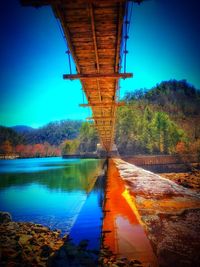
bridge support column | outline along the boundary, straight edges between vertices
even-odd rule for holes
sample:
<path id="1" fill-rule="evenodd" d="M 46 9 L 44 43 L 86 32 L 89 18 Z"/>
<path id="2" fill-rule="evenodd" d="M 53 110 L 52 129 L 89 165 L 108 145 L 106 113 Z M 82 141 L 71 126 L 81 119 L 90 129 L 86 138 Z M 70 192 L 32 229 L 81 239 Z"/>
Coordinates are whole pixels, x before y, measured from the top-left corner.
<path id="1" fill-rule="evenodd" d="M 97 144 L 97 154 L 100 158 L 115 157 L 119 157 L 119 154 L 116 144 L 113 144 L 112 147 L 111 151 L 107 152 L 102 146 L 101 144 Z"/>
<path id="2" fill-rule="evenodd" d="M 107 156 L 107 151 L 103 148 L 101 144 L 98 143 L 97 146 L 97 155 L 101 158 L 106 158 Z"/>
<path id="3" fill-rule="evenodd" d="M 112 146 L 112 148 L 110 152 L 108 153 L 108 157 L 119 157 L 119 153 L 116 145 L 115 142 Z"/>

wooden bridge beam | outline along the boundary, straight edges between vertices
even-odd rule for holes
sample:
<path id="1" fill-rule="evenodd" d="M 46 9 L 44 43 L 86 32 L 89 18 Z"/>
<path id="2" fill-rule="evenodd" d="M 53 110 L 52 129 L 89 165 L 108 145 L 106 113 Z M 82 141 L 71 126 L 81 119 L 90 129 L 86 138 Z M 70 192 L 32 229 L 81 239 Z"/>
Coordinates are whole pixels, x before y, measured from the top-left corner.
<path id="1" fill-rule="evenodd" d="M 58 5 L 62 3 L 62 1 L 60 0 L 20 0 L 21 4 L 24 6 L 33 6 L 37 7 L 47 5 Z M 101 1 L 101 3 L 122 3 L 127 1 L 125 0 L 76 0 L 76 2 L 81 4 L 88 3 L 97 3 Z M 128 0 L 139 4 L 145 0 Z"/>
<path id="2" fill-rule="evenodd" d="M 75 80 L 76 79 L 86 80 L 97 79 L 118 79 L 122 78 L 124 79 L 133 77 L 133 74 L 131 73 L 112 73 L 108 74 L 64 74 L 63 77 L 65 79 Z"/>
<path id="3" fill-rule="evenodd" d="M 89 6 L 91 21 L 92 32 L 94 47 L 96 62 L 96 67 L 99 74 L 99 60 L 98 53 L 97 44 L 96 35 L 95 26 L 94 17 L 94 13 L 92 3 L 90 3 Z"/>
<path id="4" fill-rule="evenodd" d="M 61 24 L 65 35 L 67 39 L 67 42 L 69 49 L 76 64 L 76 68 L 78 72 L 79 74 L 80 72 L 80 66 L 79 66 L 77 57 L 73 46 L 72 43 L 69 30 L 66 23 L 65 22 L 63 11 L 62 9 L 59 9 L 55 6 L 53 6 L 53 9 L 55 14 L 58 19 L 59 17 L 59 20 Z"/>
<path id="5" fill-rule="evenodd" d="M 101 130 L 107 129 L 109 129 L 104 131 L 110 131 L 111 127 L 111 125 L 103 125 L 93 124 L 95 125 L 90 125 L 90 127 L 92 127 L 97 128 Z"/>
<path id="6" fill-rule="evenodd" d="M 108 120 L 108 121 L 113 119 L 115 117 L 109 116 L 97 116 L 99 117 L 96 116 L 94 117 L 87 117 L 86 120 L 104 120 L 104 121 Z"/>
<path id="7" fill-rule="evenodd" d="M 99 102 L 101 103 L 93 103 L 83 104 L 79 104 L 80 107 L 101 107 L 99 108 L 103 107 L 107 107 L 118 106 L 124 106 L 125 104 L 125 102 L 111 102 L 105 103 Z"/>
<path id="8" fill-rule="evenodd" d="M 120 70 L 120 65 L 119 67 L 120 59 L 120 45 L 122 36 L 123 20 L 124 15 L 123 10 L 125 10 L 122 5 L 122 3 L 119 3 L 118 21 L 117 34 L 117 39 L 115 53 L 115 72 L 119 72 Z M 116 107 L 112 107 L 114 108 L 112 110 L 114 119 L 113 122 L 111 135 L 110 146 L 110 150 L 114 141 L 115 131 L 114 131 L 116 116 Z M 114 96 L 114 98 L 116 98 L 116 94 L 118 87 L 118 80 L 116 80 Z"/>

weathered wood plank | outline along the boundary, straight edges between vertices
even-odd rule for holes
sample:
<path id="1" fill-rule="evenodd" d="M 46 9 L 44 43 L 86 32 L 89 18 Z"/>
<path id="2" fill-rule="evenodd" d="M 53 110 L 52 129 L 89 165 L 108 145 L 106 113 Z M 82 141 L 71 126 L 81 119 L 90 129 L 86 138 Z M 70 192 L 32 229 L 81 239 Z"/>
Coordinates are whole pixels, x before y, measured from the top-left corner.
<path id="1" fill-rule="evenodd" d="M 70 80 L 78 79 L 82 79 L 80 80 L 84 79 L 86 80 L 89 79 L 117 79 L 124 78 L 122 79 L 129 78 L 133 77 L 133 74 L 131 73 L 111 73 L 109 74 L 96 74 L 92 75 L 86 74 L 76 74 L 72 75 L 64 74 L 63 77 L 65 79 L 72 79 Z"/>
<path id="2" fill-rule="evenodd" d="M 88 106 L 95 107 L 100 107 L 115 106 L 124 106 L 125 104 L 125 102 L 117 102 L 119 103 L 115 102 L 111 102 L 105 103 L 102 102 L 98 103 L 93 103 L 83 104 L 79 104 L 80 107 L 90 107 Z"/>

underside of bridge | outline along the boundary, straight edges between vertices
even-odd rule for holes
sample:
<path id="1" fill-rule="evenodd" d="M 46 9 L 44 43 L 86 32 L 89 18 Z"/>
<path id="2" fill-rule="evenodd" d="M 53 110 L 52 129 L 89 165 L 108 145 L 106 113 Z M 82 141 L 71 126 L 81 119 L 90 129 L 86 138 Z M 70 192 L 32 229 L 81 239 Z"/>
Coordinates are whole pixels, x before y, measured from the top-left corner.
<path id="1" fill-rule="evenodd" d="M 101 144 L 106 151 L 111 151 L 114 142 L 116 113 L 117 107 L 123 104 L 117 101 L 117 92 L 120 78 L 125 78 L 133 76 L 129 73 L 120 73 L 120 58 L 123 38 L 128 39 L 127 32 L 128 22 L 126 17 L 127 7 L 127 1 L 119 0 L 67 0 L 25 0 L 21 1 L 23 5 L 31 5 L 37 7 L 44 5 L 51 5 L 55 15 L 60 21 L 66 39 L 68 44 L 69 50 L 75 62 L 77 73 L 72 75 L 72 73 L 63 75 L 64 79 L 80 79 L 82 84 L 83 89 L 86 95 L 88 103 L 79 105 L 85 107 L 91 107 L 93 115 L 89 120 L 93 120 L 96 128 L 99 134 Z M 126 31 L 123 37 L 122 31 L 123 27 L 124 22 Z M 126 46 L 124 52 L 126 54 Z"/>

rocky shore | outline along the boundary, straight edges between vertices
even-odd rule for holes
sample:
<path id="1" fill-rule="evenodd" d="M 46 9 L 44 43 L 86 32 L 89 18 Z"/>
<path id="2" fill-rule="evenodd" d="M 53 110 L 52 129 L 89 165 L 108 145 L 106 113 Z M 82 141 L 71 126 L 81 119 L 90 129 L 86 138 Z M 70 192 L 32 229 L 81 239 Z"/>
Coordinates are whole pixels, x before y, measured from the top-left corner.
<path id="1" fill-rule="evenodd" d="M 50 231 L 49 228 L 43 226 L 39 224 L 16 222 L 11 221 L 9 222 L 5 222 L 0 224 L 0 260 L 1 266 L 11 267 L 17 266 L 21 267 L 36 266 L 47 266 L 48 259 L 53 255 L 55 251 L 59 249 L 63 244 L 66 237 L 62 238 L 60 236 L 60 231 Z"/>
<path id="2" fill-rule="evenodd" d="M 184 187 L 189 188 L 195 191 L 200 193 L 200 170 L 196 169 L 191 170 L 193 171 L 182 173 L 165 173 L 159 174 L 163 177 L 171 180 L 178 184 L 183 186 Z"/>
<path id="3" fill-rule="evenodd" d="M 142 263 L 138 260 L 134 259 L 128 259 L 125 257 L 117 255 L 113 253 L 108 249 L 106 248 L 102 248 L 100 251 L 100 253 L 98 261 L 98 266 L 101 267 L 138 267 L 143 267 Z"/>
<path id="4" fill-rule="evenodd" d="M 41 225 L 28 222 L 13 222 L 11 216 L 8 212 L 0 212 L 0 267 L 43 267 L 45 266 L 52 267 L 117 267 L 121 266 L 128 267 L 130 266 L 135 267 L 142 267 L 142 264 L 137 260 L 129 260 L 126 258 L 115 255 L 106 248 L 102 248 L 100 251 L 87 249 L 89 240 L 83 240 L 76 246 L 68 236 L 61 237 L 59 229 L 53 231 L 46 227 Z"/>

